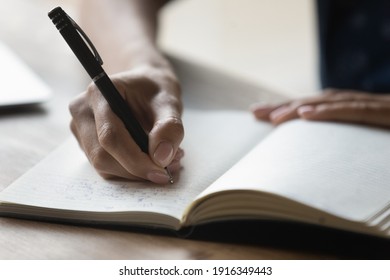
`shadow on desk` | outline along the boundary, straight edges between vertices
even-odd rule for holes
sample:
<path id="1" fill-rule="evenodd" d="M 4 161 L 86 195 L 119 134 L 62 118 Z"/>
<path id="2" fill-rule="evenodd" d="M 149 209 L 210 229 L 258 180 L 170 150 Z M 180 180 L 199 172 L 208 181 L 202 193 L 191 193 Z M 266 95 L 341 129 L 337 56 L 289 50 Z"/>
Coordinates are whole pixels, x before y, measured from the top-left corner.
<path id="1" fill-rule="evenodd" d="M 286 250 L 299 253 L 300 256 L 304 255 L 313 256 L 317 259 L 328 259 L 375 260 L 390 259 L 390 240 L 386 239 L 321 227 L 291 222 L 261 221 L 227 221 L 223 222 L 208 224 L 184 229 L 179 232 L 157 228 L 143 228 L 124 225 L 112 225 L 96 223 L 82 223 L 83 226 L 91 228 L 137 233 L 198 241 L 203 241 L 234 245 L 242 245 L 273 250 Z M 67 221 L 44 219 L 39 219 L 43 222 L 48 222 L 56 224 L 76 225 Z"/>
<path id="2" fill-rule="evenodd" d="M 191 235 L 191 239 L 206 240 L 211 240 L 217 242 L 221 242 L 249 244 L 274 248 L 281 248 L 313 253 L 321 253 L 337 259 L 390 259 L 390 240 L 320 227 L 293 223 L 267 221 L 263 222 L 239 221 L 241 222 L 225 222 L 201 226 L 193 229 Z"/>
<path id="3" fill-rule="evenodd" d="M 334 229 L 292 222 L 260 221 L 224 221 L 226 222 L 213 223 L 185 229 L 179 232 L 157 229 L 151 229 L 123 226 L 103 226 L 104 228 L 109 229 L 128 231 L 156 235 L 173 236 L 184 239 L 222 243 L 258 246 L 273 249 L 289 250 L 312 255 L 324 256 L 322 259 L 380 260 L 385 259 L 390 259 L 390 240 L 366 235 L 353 233 Z"/>

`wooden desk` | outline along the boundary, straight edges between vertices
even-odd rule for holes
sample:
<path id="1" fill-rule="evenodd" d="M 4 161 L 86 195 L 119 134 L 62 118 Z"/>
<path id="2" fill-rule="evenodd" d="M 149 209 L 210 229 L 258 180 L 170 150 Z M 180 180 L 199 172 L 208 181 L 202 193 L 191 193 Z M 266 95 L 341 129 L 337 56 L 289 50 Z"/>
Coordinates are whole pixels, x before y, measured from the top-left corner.
<path id="1" fill-rule="evenodd" d="M 0 111 L 0 190 L 4 189 L 17 178 L 37 163 L 71 134 L 68 127 L 69 117 L 67 107 L 70 99 L 84 89 L 86 85 L 85 76 L 77 62 L 51 24 L 45 14 L 51 7 L 51 1 L 40 0 L 32 1 L 19 0 L 6 3 L 9 7 L 0 11 L 0 38 L 11 46 L 53 89 L 53 99 L 40 107 L 25 109 L 9 109 Z M 286 246 L 274 247 L 267 242 L 262 245 L 192 240 L 141 232 L 111 229 L 104 229 L 4 218 L 0 218 L 0 259 L 309 259 L 338 258 L 337 254 L 303 251 Z M 24 29 L 24 37 L 19 36 Z M 33 26 L 33 32 L 27 29 Z"/>

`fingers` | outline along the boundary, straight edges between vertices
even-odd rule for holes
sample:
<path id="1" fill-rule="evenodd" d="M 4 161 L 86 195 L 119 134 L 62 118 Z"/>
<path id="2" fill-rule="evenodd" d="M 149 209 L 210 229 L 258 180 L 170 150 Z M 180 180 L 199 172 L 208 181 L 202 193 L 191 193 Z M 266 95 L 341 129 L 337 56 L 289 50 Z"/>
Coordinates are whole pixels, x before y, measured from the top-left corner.
<path id="1" fill-rule="evenodd" d="M 170 179 L 165 168 L 168 168 L 171 173 L 178 172 L 181 168 L 180 161 L 185 153 L 179 147 L 184 135 L 183 125 L 181 119 L 182 107 L 179 85 L 171 74 L 155 70 L 147 69 L 149 71 L 131 71 L 122 73 L 111 78 L 123 97 L 135 113 L 137 119 L 146 130 L 150 130 L 149 137 L 149 154 L 144 153 L 134 141 L 119 117 L 113 112 L 107 102 L 94 84 L 90 85 L 86 92 L 82 94 L 69 105 L 72 116 L 71 129 L 91 163 L 100 175 L 105 178 L 119 177 L 134 180 L 146 180 L 165 185 Z"/>
<path id="2" fill-rule="evenodd" d="M 184 136 L 184 130 L 182 122 L 180 118 L 174 117 L 166 117 L 168 118 L 161 119 L 156 122 L 150 134 L 150 151 L 153 161 L 158 165 L 162 167 L 166 167 L 171 163 L 173 159 L 176 154 L 180 144 Z"/>
<path id="3" fill-rule="evenodd" d="M 251 110 L 256 118 L 262 120 L 272 122 L 275 126 L 286 121 L 299 117 L 297 111 L 301 106 L 310 105 L 314 105 L 337 100 L 343 100 L 352 98 L 347 94 L 335 94 L 339 92 L 338 90 L 328 89 L 323 92 L 325 93 L 317 96 L 290 101 L 279 104 L 274 105 L 266 104 L 255 104 L 251 106 Z"/>
<path id="4" fill-rule="evenodd" d="M 148 108 L 148 111 L 140 110 L 139 113 L 152 124 L 143 124 L 150 130 L 149 137 L 149 153 L 153 162 L 160 167 L 164 168 L 170 165 L 179 149 L 179 146 L 184 136 L 184 130 L 181 118 L 182 110 L 181 93 L 180 86 L 176 78 L 169 72 L 163 72 L 150 69 L 145 73 L 145 69 L 138 69 L 133 75 L 132 86 L 125 90 L 127 94 L 126 98 L 129 100 L 141 91 L 143 96 L 150 96 L 144 103 L 137 101 L 133 103 L 143 104 L 134 108 L 136 110 Z"/>
<path id="5" fill-rule="evenodd" d="M 111 110 L 107 102 L 102 101 L 93 104 L 97 104 L 97 108 L 94 109 L 95 115 L 95 121 L 97 137 L 100 146 L 108 153 L 129 173 L 137 177 L 147 179 L 154 182 L 163 184 L 168 182 L 169 178 L 165 171 L 162 167 L 158 166 L 150 159 L 149 155 L 142 152 L 139 146 L 134 141 L 122 122 Z"/>
<path id="6" fill-rule="evenodd" d="M 285 102 L 280 104 L 267 104 L 261 103 L 252 105 L 250 109 L 256 118 L 260 120 L 269 121 L 276 125 L 289 120 L 296 118 L 298 118 L 297 109 L 302 106 L 307 105 L 321 104 L 330 100 L 335 96 L 333 92 L 328 92 L 327 94 L 318 96 Z"/>
<path id="7" fill-rule="evenodd" d="M 277 105 L 273 105 L 255 104 L 250 108 L 256 118 L 262 120 L 269 121 L 276 125 L 280 124 L 289 120 L 297 118 L 303 118 L 313 120 L 330 120 L 366 123 L 382 125 L 386 124 L 390 121 L 388 114 L 390 100 L 388 96 L 376 95 L 353 91 L 325 90 L 323 95 L 292 101 Z"/>
<path id="8" fill-rule="evenodd" d="M 75 99 L 70 105 L 70 110 L 73 117 L 71 124 L 71 129 L 88 158 L 91 163 L 99 174 L 105 179 L 118 177 L 133 180 L 148 180 L 160 184 L 165 184 L 169 182 L 169 177 L 163 167 L 154 163 L 148 155 L 142 152 L 138 146 L 133 140 L 123 124 L 120 120 L 111 110 L 108 104 L 99 92 L 92 87 L 88 92 Z M 183 152 L 173 154 L 169 162 L 169 168 L 172 173 L 177 172 L 180 168 L 180 160 L 183 156 Z"/>
<path id="9" fill-rule="evenodd" d="M 274 105 L 262 103 L 257 103 L 259 104 L 252 104 L 250 108 L 250 110 L 256 118 L 256 119 L 266 121 L 270 121 L 270 114 L 275 110 L 285 105 L 287 103 L 276 105 Z"/>
<path id="10" fill-rule="evenodd" d="M 390 127 L 390 103 L 386 103 L 373 101 L 368 102 L 366 101 L 357 101 L 353 102 L 341 102 L 317 105 L 318 106 L 303 106 L 298 109 L 298 113 L 301 118 L 312 120 L 323 120 L 349 122 L 367 124 Z"/>
<path id="11" fill-rule="evenodd" d="M 155 121 L 149 135 L 149 149 L 152 159 L 158 166 L 165 167 L 171 163 L 177 153 L 184 136 L 184 127 L 181 119 L 182 107 L 180 100 L 177 96 L 177 94 L 171 95 L 164 93 L 153 101 L 152 107 L 155 115 Z"/>
<path id="12" fill-rule="evenodd" d="M 172 174 L 178 173 L 181 169 L 182 167 L 181 163 L 181 159 L 182 159 L 184 155 L 184 151 L 180 148 L 179 148 L 176 153 L 175 156 L 172 161 L 167 167 Z"/>
<path id="13" fill-rule="evenodd" d="M 90 162 L 99 174 L 106 179 L 118 177 L 132 180 L 141 179 L 129 172 L 119 164 L 117 160 L 105 150 L 101 144 L 100 144 L 96 128 L 95 119 L 91 108 L 85 106 L 85 99 L 83 96 L 79 96 L 69 106 L 73 118 L 71 122 L 71 129 Z"/>

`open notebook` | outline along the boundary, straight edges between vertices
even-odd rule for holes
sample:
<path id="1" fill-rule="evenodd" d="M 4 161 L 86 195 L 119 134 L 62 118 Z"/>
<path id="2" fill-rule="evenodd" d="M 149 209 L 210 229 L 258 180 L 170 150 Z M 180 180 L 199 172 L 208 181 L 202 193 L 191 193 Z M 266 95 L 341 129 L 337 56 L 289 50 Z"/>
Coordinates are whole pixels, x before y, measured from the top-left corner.
<path id="1" fill-rule="evenodd" d="M 286 123 L 275 128 L 267 123 L 255 121 L 248 111 L 233 109 L 238 100 L 250 91 L 248 87 L 231 84 L 233 79 L 220 79 L 209 72 L 205 75 L 193 71 L 189 82 L 193 87 L 184 84 L 185 105 L 184 122 L 186 129 L 186 136 L 182 146 L 186 154 L 183 161 L 184 169 L 176 176 L 174 185 L 159 186 L 144 182 L 111 181 L 100 178 L 91 166 L 73 138 L 67 141 L 45 159 L 13 183 L 0 194 L 0 215 L 80 223 L 116 224 L 176 230 L 216 221 L 248 219 L 299 222 L 390 238 L 390 169 L 388 164 L 390 159 L 390 130 L 354 125 L 296 120 Z M 224 108 L 213 108 L 212 103 L 218 104 L 229 101 L 231 105 Z M 249 90 L 241 96 L 239 88 Z M 197 93 L 203 97 L 196 102 Z M 220 87 L 212 85 L 219 82 Z"/>
<path id="2" fill-rule="evenodd" d="M 48 86 L 13 52 L 5 45 L 1 41 L 0 44 L 0 107 L 36 104 L 44 102 L 48 100 L 50 96 L 50 90 Z"/>

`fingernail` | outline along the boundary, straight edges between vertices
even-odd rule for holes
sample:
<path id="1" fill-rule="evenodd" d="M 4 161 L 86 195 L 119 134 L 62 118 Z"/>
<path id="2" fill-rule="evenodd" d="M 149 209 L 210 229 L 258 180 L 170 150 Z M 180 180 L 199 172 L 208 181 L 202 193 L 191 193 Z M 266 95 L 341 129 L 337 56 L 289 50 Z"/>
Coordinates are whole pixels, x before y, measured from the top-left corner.
<path id="1" fill-rule="evenodd" d="M 174 152 L 172 144 L 166 141 L 164 141 L 160 143 L 156 149 L 153 155 L 156 162 L 162 167 L 166 167 L 172 160 L 173 154 Z"/>
<path id="2" fill-rule="evenodd" d="M 275 120 L 277 119 L 289 111 L 290 111 L 290 108 L 286 106 L 282 107 L 281 107 L 275 110 L 270 114 L 270 118 L 271 120 Z"/>
<path id="3" fill-rule="evenodd" d="M 255 118 L 259 119 L 263 119 L 267 117 L 269 112 L 269 110 L 263 109 L 255 110 L 257 109 L 250 109 Z"/>
<path id="4" fill-rule="evenodd" d="M 314 106 L 308 105 L 304 105 L 306 106 L 299 107 L 297 111 L 300 116 L 304 117 L 308 117 L 313 114 L 315 110 Z"/>
<path id="5" fill-rule="evenodd" d="M 168 183 L 169 179 L 170 179 L 167 173 L 159 171 L 152 171 L 147 174 L 148 181 L 149 180 L 155 183 L 160 184 L 164 184 Z"/>

